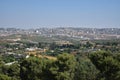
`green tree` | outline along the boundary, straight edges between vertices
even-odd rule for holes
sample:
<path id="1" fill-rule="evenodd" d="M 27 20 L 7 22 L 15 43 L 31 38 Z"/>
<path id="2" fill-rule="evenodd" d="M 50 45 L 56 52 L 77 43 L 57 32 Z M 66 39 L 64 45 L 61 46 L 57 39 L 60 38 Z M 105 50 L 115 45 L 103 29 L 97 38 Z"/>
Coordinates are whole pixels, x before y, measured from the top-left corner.
<path id="1" fill-rule="evenodd" d="M 19 80 L 20 80 L 20 68 L 18 63 L 13 63 L 15 64 L 10 65 L 8 71 L 8 76 L 12 77 L 12 79 Z"/>
<path id="2" fill-rule="evenodd" d="M 6 76 L 8 75 L 0 74 L 0 80 L 12 80 L 11 77 Z"/>
<path id="3" fill-rule="evenodd" d="M 96 68 L 100 70 L 100 75 L 99 76 L 100 78 L 104 78 L 106 80 L 120 80 L 120 74 L 119 76 L 120 72 L 120 62 L 115 58 L 114 58 L 113 54 L 109 53 L 111 52 L 103 51 L 97 51 L 99 52 L 92 53 L 90 56 L 90 58 L 93 63 L 96 67 Z"/>
<path id="4" fill-rule="evenodd" d="M 5 63 L 7 63 L 15 61 L 15 58 L 13 54 L 9 55 L 4 55 L 2 58 Z"/>
<path id="5" fill-rule="evenodd" d="M 93 44 L 88 41 L 87 41 L 85 45 L 86 48 L 89 48 L 93 46 Z"/>
<path id="6" fill-rule="evenodd" d="M 77 56 L 77 63 L 75 71 L 75 75 L 74 79 L 77 80 L 95 80 L 98 73 L 99 72 L 94 65 L 89 59 L 89 57 L 88 59 L 85 55 L 85 57 L 78 55 Z"/>
<path id="7" fill-rule="evenodd" d="M 50 44 L 50 49 L 53 50 L 57 47 L 56 43 L 54 42 Z"/>
<path id="8" fill-rule="evenodd" d="M 38 58 L 34 57 L 30 57 L 30 58 L 23 60 L 21 64 L 20 65 L 20 74 L 21 80 L 40 80 L 42 76 L 42 73 L 41 75 L 42 71 L 42 67 L 44 64 L 41 59 L 40 61 Z"/>
<path id="9" fill-rule="evenodd" d="M 58 55 L 57 60 L 46 59 L 44 58 L 31 57 L 22 61 L 22 63 L 20 65 L 20 74 L 21 80 L 73 80 L 74 76 L 74 72 L 76 64 L 76 61 L 74 56 L 70 54 L 64 53 L 66 54 L 62 54 Z"/>
<path id="10" fill-rule="evenodd" d="M 31 57 L 30 58 L 23 60 L 21 64 L 20 65 L 20 74 L 21 80 L 51 80 L 49 79 L 54 80 L 54 77 L 51 72 L 50 69 L 52 66 L 52 64 L 54 61 L 43 58 Z"/>
<path id="11" fill-rule="evenodd" d="M 15 63 L 16 64 L 8 65 L 4 65 L 4 64 L 0 66 L 0 74 L 6 75 L 10 77 L 11 77 L 12 80 L 20 80 L 20 71 L 19 64 Z"/>
<path id="12" fill-rule="evenodd" d="M 74 74 L 76 63 L 75 57 L 73 55 L 65 53 L 58 55 L 56 63 L 57 67 L 57 72 L 56 79 L 59 80 L 73 80 L 74 76 Z"/>

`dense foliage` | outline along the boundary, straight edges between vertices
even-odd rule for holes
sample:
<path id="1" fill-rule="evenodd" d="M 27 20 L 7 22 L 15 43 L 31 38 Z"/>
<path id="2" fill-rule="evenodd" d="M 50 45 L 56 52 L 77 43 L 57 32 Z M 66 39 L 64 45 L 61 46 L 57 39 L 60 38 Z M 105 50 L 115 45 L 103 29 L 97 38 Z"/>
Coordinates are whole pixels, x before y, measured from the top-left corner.
<path id="1" fill-rule="evenodd" d="M 120 57 L 115 55 L 120 55 L 118 54 L 113 54 L 109 52 L 104 51 L 100 51 L 98 52 L 92 53 L 90 56 L 90 58 L 91 60 L 98 70 L 100 70 L 99 76 L 98 77 L 103 79 L 106 80 L 120 80 L 120 62 L 118 58 Z"/>
<path id="2" fill-rule="evenodd" d="M 19 63 L 15 63 L 11 65 L 4 65 L 4 63 L 0 61 L 0 80 L 120 80 L 120 54 L 118 53 L 114 53 L 114 54 L 109 51 L 97 51 L 92 53 L 91 53 L 88 55 L 87 56 L 81 53 L 74 55 L 66 53 L 60 54 L 58 55 L 56 60 L 49 59 L 45 58 L 40 58 L 32 56 L 28 58 L 23 60 Z"/>
<path id="3" fill-rule="evenodd" d="M 38 42 L 39 43 L 33 42 L 29 42 L 23 41 L 25 42 L 17 42 L 13 44 L 12 42 L 11 45 L 8 41 L 8 43 L 4 42 L 5 43 L 0 43 L 0 69 L 0 80 L 120 80 L 120 42 L 118 41 L 83 41 L 74 43 L 64 44 L 65 43 L 60 44 L 53 42 L 54 43 Z M 27 58 L 26 57 L 27 48 L 29 49 L 33 48 L 34 49 L 38 49 L 38 52 L 34 50 L 33 53 L 35 53 L 36 52 L 38 54 L 32 54 L 28 55 L 31 57 Z M 46 51 L 41 53 L 40 50 L 45 50 L 46 48 Z"/>

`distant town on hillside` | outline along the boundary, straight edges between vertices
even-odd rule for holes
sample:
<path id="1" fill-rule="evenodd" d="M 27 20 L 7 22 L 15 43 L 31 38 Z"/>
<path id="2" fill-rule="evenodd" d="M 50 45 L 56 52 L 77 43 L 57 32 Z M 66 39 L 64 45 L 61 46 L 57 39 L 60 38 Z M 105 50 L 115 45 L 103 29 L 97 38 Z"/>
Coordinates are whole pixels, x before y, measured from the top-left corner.
<path id="1" fill-rule="evenodd" d="M 3 37 L 12 35 L 16 34 L 23 35 L 29 35 L 33 36 L 31 35 L 38 36 L 50 37 L 48 38 L 53 37 L 58 38 L 62 37 L 71 38 L 83 40 L 103 40 L 116 39 L 120 39 L 120 28 L 74 28 L 70 27 L 68 28 L 63 27 L 59 28 L 46 28 L 30 29 L 25 29 L 9 28 L 0 28 L 0 37 Z"/>

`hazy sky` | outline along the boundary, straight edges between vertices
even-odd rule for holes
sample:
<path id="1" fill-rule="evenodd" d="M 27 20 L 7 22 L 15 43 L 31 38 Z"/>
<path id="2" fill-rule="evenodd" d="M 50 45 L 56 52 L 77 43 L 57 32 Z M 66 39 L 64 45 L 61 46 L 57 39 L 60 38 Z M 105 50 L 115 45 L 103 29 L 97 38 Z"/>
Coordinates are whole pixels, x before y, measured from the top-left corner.
<path id="1" fill-rule="evenodd" d="M 120 28 L 120 0 L 0 0 L 0 27 L 14 27 L 25 28 L 29 28 L 48 27 L 98 27 L 96 28 L 101 27 L 101 28 L 106 27 L 106 28 L 113 27 Z"/>

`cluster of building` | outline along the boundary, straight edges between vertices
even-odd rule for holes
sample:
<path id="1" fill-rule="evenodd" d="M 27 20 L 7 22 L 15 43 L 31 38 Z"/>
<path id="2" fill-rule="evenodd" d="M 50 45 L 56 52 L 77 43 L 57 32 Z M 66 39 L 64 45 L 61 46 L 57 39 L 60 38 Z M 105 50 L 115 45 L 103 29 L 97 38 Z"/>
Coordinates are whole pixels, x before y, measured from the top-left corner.
<path id="1" fill-rule="evenodd" d="M 29 29 L 25 30 L 21 29 L 10 28 L 4 29 L 5 28 L 0 28 L 0 36 L 6 36 L 14 34 L 19 34 L 34 35 L 39 35 L 47 37 L 62 36 L 66 37 L 70 37 L 77 38 L 85 40 L 90 39 L 90 40 L 95 39 L 119 39 L 120 37 L 120 29 L 118 28 L 100 28 L 102 29 L 96 28 L 45 28 L 33 29 Z"/>

